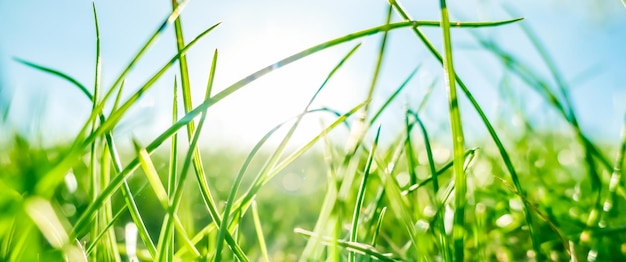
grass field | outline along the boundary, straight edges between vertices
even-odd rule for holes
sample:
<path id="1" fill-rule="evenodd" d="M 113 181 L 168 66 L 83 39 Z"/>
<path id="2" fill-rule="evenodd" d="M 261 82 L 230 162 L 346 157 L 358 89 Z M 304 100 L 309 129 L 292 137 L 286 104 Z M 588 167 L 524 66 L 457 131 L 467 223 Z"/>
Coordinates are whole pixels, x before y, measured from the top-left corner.
<path id="1" fill-rule="evenodd" d="M 580 127 L 568 85 L 538 37 L 519 17 L 504 21 L 450 22 L 445 0 L 440 3 L 440 21 L 415 21 L 397 1 L 390 1 L 386 23 L 324 42 L 269 65 L 216 93 L 212 88 L 219 56 L 215 50 L 203 98 L 193 97 L 185 54 L 220 25 L 216 24 L 192 39 L 183 39 L 183 27 L 178 19 L 186 2 L 173 4 L 171 13 L 109 86 L 102 86 L 99 34 L 97 38 L 95 78 L 91 84 L 81 83 L 63 72 L 25 60 L 16 61 L 36 70 L 33 74 L 50 74 L 64 79 L 92 102 L 91 113 L 71 143 L 44 148 L 16 133 L 0 150 L 0 261 L 192 261 L 197 260 L 228 261 L 544 261 L 622 261 L 626 259 L 626 195 L 623 178 L 626 143 L 626 118 L 619 141 L 595 141 Z M 257 79 L 301 59 L 341 44 L 354 46 L 328 73 L 310 103 L 271 130 L 249 151 L 238 148 L 203 148 L 198 143 L 202 129 L 212 128 L 205 115 L 212 107 Z M 410 31 L 442 66 L 446 77 L 432 88 L 444 88 L 448 105 L 444 132 L 424 124 L 423 117 L 434 113 L 428 112 L 429 94 L 409 106 L 397 121 L 403 128 L 389 139 L 380 139 L 386 129 L 376 120 L 394 104 L 419 67 L 390 96 L 374 104 L 389 31 Z M 518 80 L 514 86 L 503 77 L 495 90 L 508 113 L 490 119 L 454 67 L 451 30 L 472 30 L 479 27 L 521 27 L 548 70 L 547 77 L 494 42 L 475 34 L 476 42 L 499 62 L 508 77 Z M 178 71 L 171 95 L 170 127 L 148 143 L 117 147 L 113 132 L 129 111 L 167 70 Z M 361 47 L 351 41 L 373 35 L 380 36 L 379 51 L 364 99 L 347 111 L 311 107 L 317 96 Z M 178 53 L 141 86 L 126 86 L 124 80 L 154 42 L 172 26 L 176 34 Z M 512 90 L 522 88 L 537 95 L 564 128 L 549 130 L 538 128 Z M 310 141 L 298 144 L 289 143 L 307 115 L 324 114 L 334 117 Z M 443 48 L 439 51 L 421 29 L 435 26 L 441 33 Z M 485 136 L 472 140 L 465 136 L 468 127 L 486 129 Z M 350 134 L 341 142 L 331 137 L 337 129 Z M 479 116 L 469 124 L 462 115 L 470 112 Z M 132 95 L 122 100 L 121 90 L 134 90 Z M 97 9 L 94 5 L 94 24 L 98 35 Z M 508 125 L 510 116 L 517 118 L 519 125 Z M 392 22 L 392 14 L 403 20 Z"/>

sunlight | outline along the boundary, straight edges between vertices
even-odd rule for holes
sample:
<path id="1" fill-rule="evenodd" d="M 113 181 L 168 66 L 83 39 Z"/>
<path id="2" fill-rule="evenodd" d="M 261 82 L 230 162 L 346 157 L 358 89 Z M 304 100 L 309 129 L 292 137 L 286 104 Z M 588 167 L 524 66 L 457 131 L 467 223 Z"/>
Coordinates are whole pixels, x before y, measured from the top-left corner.
<path id="1" fill-rule="evenodd" d="M 256 80 L 237 92 L 224 103 L 219 103 L 210 110 L 209 117 L 221 128 L 207 132 L 227 132 L 228 136 L 216 135 L 221 138 L 235 138 L 234 143 L 243 144 L 254 143 L 268 131 L 276 125 L 290 119 L 303 110 L 310 99 L 323 82 L 327 75 L 341 59 L 345 50 L 331 49 L 280 68 L 273 72 Z M 220 64 L 218 70 L 219 79 L 216 79 L 214 94 L 249 74 L 313 45 L 318 38 L 311 34 L 289 34 L 298 31 L 287 25 L 271 25 L 253 35 L 245 36 L 226 47 L 220 49 Z M 344 110 L 353 106 L 362 98 L 356 91 L 360 83 L 355 80 L 355 70 L 345 65 L 328 84 L 313 104 L 312 108 L 326 106 Z M 317 114 L 310 118 L 305 118 L 301 129 L 293 139 L 297 140 L 308 138 L 318 133 L 320 126 L 319 117 L 328 115 Z"/>

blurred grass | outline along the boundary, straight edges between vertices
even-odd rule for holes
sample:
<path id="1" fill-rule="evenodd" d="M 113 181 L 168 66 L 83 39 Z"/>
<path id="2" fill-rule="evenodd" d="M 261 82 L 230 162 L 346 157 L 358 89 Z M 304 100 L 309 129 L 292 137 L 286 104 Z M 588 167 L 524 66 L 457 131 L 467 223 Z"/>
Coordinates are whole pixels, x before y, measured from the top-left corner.
<path id="1" fill-rule="evenodd" d="M 517 106 L 506 78 L 499 82 L 500 99 L 523 120 L 524 126 L 508 126 L 505 113 L 489 120 L 467 86 L 454 71 L 451 29 L 468 27 L 515 26 L 521 19 L 490 22 L 449 22 L 446 1 L 440 1 L 442 21 L 413 21 L 398 1 L 390 1 L 386 23 L 313 46 L 250 74 L 218 93 L 212 94 L 213 81 L 219 60 L 215 49 L 202 101 L 192 101 L 186 52 L 220 24 L 208 28 L 189 42 L 185 42 L 179 17 L 186 2 L 172 1 L 172 11 L 107 89 L 102 88 L 98 22 L 95 5 L 96 51 L 94 87 L 84 85 L 63 72 L 19 59 L 20 63 L 68 81 L 92 102 L 91 114 L 72 144 L 44 148 L 14 132 L 0 151 L 0 261 L 79 261 L 177 260 L 302 261 L 491 260 L 506 261 L 530 260 L 615 261 L 626 260 L 625 199 L 623 177 L 626 146 L 626 118 L 621 140 L 608 145 L 592 141 L 579 126 L 566 83 L 536 35 L 525 24 L 521 27 L 549 70 L 550 81 L 495 43 L 475 34 L 478 44 L 501 61 L 509 77 L 516 77 L 544 98 L 547 106 L 556 111 L 571 129 L 541 132 L 533 128 L 532 118 Z M 366 98 L 344 113 L 327 108 L 310 108 L 317 95 L 359 48 L 357 43 L 332 69 L 302 111 L 269 131 L 249 153 L 237 148 L 198 147 L 198 140 L 212 106 L 259 78 L 317 52 L 380 32 L 382 36 Z M 404 131 L 389 135 L 383 125 L 373 128 L 377 118 L 387 109 L 422 66 L 418 66 L 379 107 L 373 108 L 390 30 L 411 30 L 445 69 L 449 109 L 450 132 L 438 134 L 422 121 L 429 93 L 418 103 L 407 105 L 404 115 L 396 120 L 404 125 Z M 136 102 L 175 62 L 180 66 L 172 87 L 172 125 L 146 146 L 135 142 L 133 148 L 118 150 L 111 132 Z M 124 101 L 120 96 L 126 75 L 148 49 L 173 24 L 178 53 Z M 460 117 L 458 90 L 462 91 L 491 136 L 464 144 L 463 128 L 469 124 Z M 295 146 L 289 142 L 306 114 L 329 114 L 335 118 L 329 123 L 322 123 L 323 130 L 306 143 Z M 441 26 L 444 50 L 440 53 L 420 28 L 427 26 Z M 350 135 L 343 143 L 329 142 L 334 129 L 347 129 Z M 405 22 L 392 22 L 392 10 L 399 14 Z M 264 144 L 271 137 L 281 142 L 273 147 Z M 394 138 L 382 144 L 381 134 Z M 3 115 L 10 113 L 9 106 L 3 107 Z M 181 99 L 184 112 L 177 111 Z M 616 155 L 614 162 L 606 155 Z M 186 179 L 192 173 L 196 180 Z"/>

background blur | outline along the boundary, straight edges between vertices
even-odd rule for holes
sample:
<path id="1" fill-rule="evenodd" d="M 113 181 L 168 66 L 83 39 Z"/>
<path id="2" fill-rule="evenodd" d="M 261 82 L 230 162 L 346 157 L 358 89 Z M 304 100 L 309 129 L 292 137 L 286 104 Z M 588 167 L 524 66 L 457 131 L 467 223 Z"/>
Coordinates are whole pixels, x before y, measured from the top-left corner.
<path id="1" fill-rule="evenodd" d="M 0 0 L 0 109 L 2 113 L 2 129 L 18 132 L 43 145 L 63 143 L 75 136 L 89 114 L 90 102 L 71 84 L 18 63 L 14 57 L 57 69 L 74 77 L 88 87 L 93 86 L 95 55 L 95 31 L 91 1 Z M 197 34 L 218 22 L 223 23 L 188 54 L 196 105 L 203 96 L 213 51 L 219 49 L 215 93 L 256 70 L 320 42 L 385 23 L 387 1 L 378 0 L 306 1 L 212 1 L 192 0 L 182 14 L 185 38 L 188 42 Z M 602 141 L 618 141 L 618 133 L 626 108 L 626 87 L 623 80 L 626 75 L 626 10 L 620 1 L 499 1 L 478 0 L 474 1 L 448 1 L 453 20 L 474 21 L 502 20 L 521 15 L 546 47 L 570 86 L 581 124 L 589 136 Z M 205 140 L 232 145 L 248 145 L 258 140 L 267 130 L 300 111 L 334 66 L 357 41 L 326 50 L 282 69 L 258 80 L 209 110 Z M 447 106 L 442 84 L 442 69 L 409 29 L 402 29 L 391 32 L 377 96 L 385 97 L 398 87 L 416 66 L 421 65 L 420 73 L 403 92 L 394 106 L 380 121 L 387 130 L 400 129 L 403 106 L 408 103 L 419 103 L 430 84 L 437 83 L 424 120 L 448 133 Z M 108 88 L 118 74 L 171 10 L 170 1 L 129 0 L 95 1 L 100 23 L 103 64 L 103 86 Z M 492 118 L 508 114 L 498 105 L 499 86 L 505 76 L 501 65 L 490 53 L 482 51 L 475 37 L 466 30 L 456 30 L 452 33 L 457 71 Z M 373 74 L 380 35 L 359 39 L 364 45 L 329 84 L 315 104 L 345 111 L 364 99 Z M 178 70 L 175 65 L 157 84 L 116 130 L 116 135 L 122 137 L 136 136 L 148 142 L 170 124 L 171 88 Z M 531 64 L 550 80 L 548 71 L 517 24 L 471 31 L 501 44 L 518 58 Z M 173 28 L 157 42 L 127 78 L 125 89 L 129 95 L 176 53 Z M 558 130 L 566 126 L 532 91 L 513 81 L 511 91 L 537 127 Z M 438 1 L 402 1 L 415 20 L 439 20 Z M 441 46 L 440 28 L 428 28 L 424 31 L 437 46 Z M 313 134 L 320 128 L 319 118 L 311 117 L 303 124 Z M 482 124 L 468 131 L 471 136 L 485 136 Z M 470 122 L 477 118 L 471 109 L 462 115 Z M 512 113 L 504 122 L 514 126 L 518 123 Z M 2 140 L 9 139 L 9 132 L 3 132 Z M 305 130 L 297 138 L 308 137 Z"/>

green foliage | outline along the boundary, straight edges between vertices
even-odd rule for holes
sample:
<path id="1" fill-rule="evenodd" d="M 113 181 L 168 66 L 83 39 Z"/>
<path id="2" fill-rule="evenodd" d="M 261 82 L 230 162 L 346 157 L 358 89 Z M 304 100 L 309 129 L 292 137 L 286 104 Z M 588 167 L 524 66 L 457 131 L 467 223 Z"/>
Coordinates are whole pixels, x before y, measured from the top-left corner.
<path id="1" fill-rule="evenodd" d="M 626 256 L 626 228 L 620 206 L 626 204 L 623 177 L 626 146 L 626 118 L 622 140 L 612 145 L 598 145 L 580 129 L 569 95 L 569 88 L 538 38 L 523 24 L 524 32 L 546 64 L 555 85 L 501 47 L 474 33 L 479 44 L 501 61 L 507 72 L 523 81 L 530 90 L 538 93 L 571 129 L 564 131 L 540 132 L 533 128 L 529 116 L 520 110 L 516 112 L 526 123 L 521 132 L 508 126 L 496 127 L 500 119 L 490 120 L 454 69 L 451 30 L 455 28 L 502 26 L 522 19 L 491 22 L 450 22 L 445 0 L 440 1 L 442 21 L 414 21 L 397 1 L 390 1 L 386 23 L 318 44 L 261 69 L 217 93 L 212 91 L 219 54 L 215 50 L 203 100 L 193 102 L 185 53 L 220 24 L 210 27 L 186 44 L 179 17 L 185 4 L 172 1 L 172 11 L 107 89 L 102 89 L 99 25 L 94 5 L 97 48 L 93 90 L 61 71 L 18 59 L 22 64 L 66 80 L 92 101 L 91 114 L 72 144 L 56 148 L 42 148 L 17 135 L 0 152 L 0 261 L 62 260 L 83 261 L 156 260 L 160 261 L 191 260 L 337 261 L 492 260 L 625 260 Z M 202 150 L 197 143 L 211 107 L 255 80 L 289 64 L 328 48 L 381 32 L 382 38 L 366 99 L 345 112 L 310 108 L 319 93 L 360 47 L 357 43 L 332 69 L 300 113 L 269 130 L 248 154 L 233 148 Z M 385 127 L 372 128 L 376 121 L 422 67 L 418 66 L 378 108 L 372 108 L 387 47 L 388 31 L 410 29 L 444 68 L 449 108 L 450 136 L 437 134 L 421 120 L 429 95 L 397 120 L 405 126 L 399 134 L 387 134 L 393 141 L 382 143 Z M 172 125 L 146 146 L 135 142 L 133 149 L 118 151 L 112 131 L 143 94 L 176 62 L 179 66 L 179 77 L 172 86 Z M 173 23 L 178 53 L 124 101 L 120 97 L 126 75 L 148 49 Z M 293 148 L 288 146 L 305 114 L 333 114 L 334 120 L 309 141 Z M 477 124 L 462 121 L 457 92 L 461 90 L 481 119 Z M 491 141 L 480 139 L 467 146 L 462 129 L 471 124 L 485 125 Z M 442 28 L 444 51 L 440 53 L 421 30 L 428 25 Z M 351 133 L 343 145 L 330 142 L 329 133 L 344 127 Z M 285 189 L 280 180 L 307 178 L 298 190 Z M 278 135 L 280 143 L 272 148 L 264 144 Z M 617 159 L 610 161 L 604 151 L 616 150 Z M 507 101 L 508 86 L 504 80 L 502 101 Z M 392 11 L 405 21 L 392 23 Z M 176 111 L 181 99 L 184 112 Z M 318 144 L 324 152 L 313 149 Z M 452 149 L 445 147 L 452 140 Z"/>

